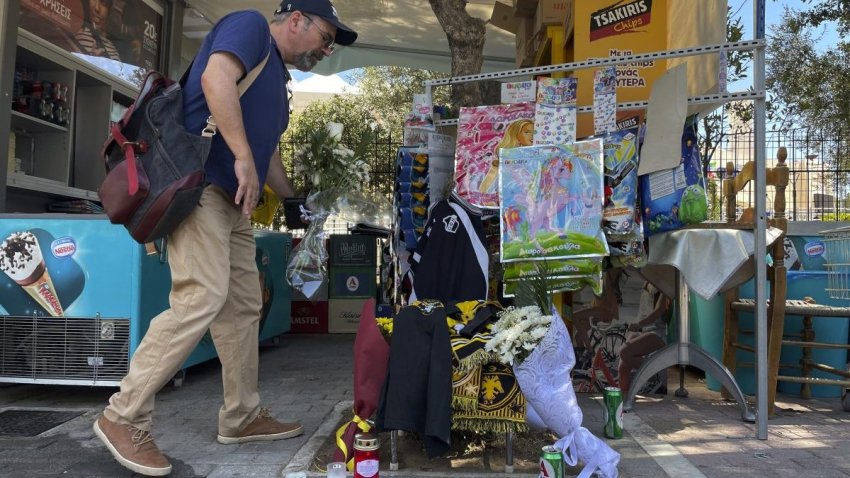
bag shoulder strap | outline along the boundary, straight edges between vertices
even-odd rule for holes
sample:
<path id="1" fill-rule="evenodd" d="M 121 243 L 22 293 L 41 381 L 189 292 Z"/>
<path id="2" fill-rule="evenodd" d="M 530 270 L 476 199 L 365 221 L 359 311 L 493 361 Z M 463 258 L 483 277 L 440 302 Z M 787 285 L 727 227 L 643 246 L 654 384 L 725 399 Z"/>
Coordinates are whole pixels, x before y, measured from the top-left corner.
<path id="1" fill-rule="evenodd" d="M 238 85 L 239 96 L 241 97 L 248 89 L 256 79 L 264 68 L 268 61 L 270 55 L 270 51 L 259 64 L 250 71 L 239 81 Z"/>
<path id="2" fill-rule="evenodd" d="M 257 78 L 267 64 L 271 51 L 271 49 L 269 52 L 260 63 L 247 73 L 246 76 L 241 79 L 237 85 L 240 99 Z M 214 136 L 217 132 L 217 126 L 212 115 L 209 115 L 206 126 L 203 130 L 201 135 L 207 137 Z"/>

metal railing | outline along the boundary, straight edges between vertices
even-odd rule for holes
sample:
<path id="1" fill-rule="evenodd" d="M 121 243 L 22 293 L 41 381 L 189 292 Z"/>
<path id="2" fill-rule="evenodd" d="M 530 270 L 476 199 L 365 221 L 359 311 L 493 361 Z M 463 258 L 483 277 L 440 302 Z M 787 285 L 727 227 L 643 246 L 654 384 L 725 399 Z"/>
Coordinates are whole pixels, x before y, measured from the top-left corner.
<path id="1" fill-rule="evenodd" d="M 790 221 L 825 221 L 848 220 L 850 212 L 850 134 L 839 130 L 826 132 L 804 128 L 770 131 L 766 132 L 766 146 L 767 168 L 776 164 L 776 153 L 780 146 L 786 146 L 788 156 L 785 162 L 789 169 L 789 184 L 786 190 L 786 215 Z M 750 132 L 737 132 L 726 135 L 712 157 L 706 172 L 710 217 L 714 219 L 725 220 L 725 213 L 721 197 L 721 181 L 727 175 L 726 168 L 727 161 L 733 163 L 735 173 L 751 158 L 754 147 L 754 135 Z M 738 195 L 738 206 L 744 208 L 754 206 L 754 188 L 748 188 Z M 775 192 L 768 187 L 767 195 L 768 215 L 772 215 L 772 206 Z"/>
<path id="2" fill-rule="evenodd" d="M 383 135 L 376 134 L 370 148 L 367 160 L 371 168 L 370 182 L 365 186 L 364 191 L 386 195 L 391 201 L 396 173 L 395 168 L 397 151 L 402 145 L 400 138 L 396 139 L 390 134 Z M 291 180 L 296 188 L 304 186 L 304 178 L 297 177 L 294 172 L 295 152 L 310 141 L 306 138 L 296 140 L 280 142 L 281 157 Z M 352 224 L 330 217 L 326 224 L 325 232 L 329 234 L 344 234 Z M 282 208 L 277 214 L 270 229 L 279 230 L 287 230 L 284 222 Z M 292 230 L 294 238 L 303 236 L 304 230 Z M 345 144 L 349 148 L 354 149 L 355 144 Z"/>

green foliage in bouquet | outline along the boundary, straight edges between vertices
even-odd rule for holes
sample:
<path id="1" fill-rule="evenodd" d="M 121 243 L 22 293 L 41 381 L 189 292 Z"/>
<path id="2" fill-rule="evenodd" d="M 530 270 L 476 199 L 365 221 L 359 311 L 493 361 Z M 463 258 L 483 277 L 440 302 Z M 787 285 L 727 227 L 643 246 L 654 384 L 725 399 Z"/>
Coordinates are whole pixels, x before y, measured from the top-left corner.
<path id="1" fill-rule="evenodd" d="M 295 154 L 295 174 L 305 178 L 307 191 L 311 193 L 336 189 L 343 191 L 359 190 L 370 182 L 370 167 L 366 159 L 371 146 L 371 134 L 368 130 L 362 132 L 353 150 L 348 148 L 341 142 L 343 125 L 336 123 L 328 123 L 327 128 L 315 130 L 310 134 L 308 143 L 302 146 Z"/>
<path id="2" fill-rule="evenodd" d="M 548 288 L 549 264 L 545 261 L 539 261 L 536 265 L 536 273 L 521 279 L 517 284 L 514 302 L 518 307 L 532 306 L 536 306 L 543 311 L 549 311 L 552 307 L 552 298 Z"/>

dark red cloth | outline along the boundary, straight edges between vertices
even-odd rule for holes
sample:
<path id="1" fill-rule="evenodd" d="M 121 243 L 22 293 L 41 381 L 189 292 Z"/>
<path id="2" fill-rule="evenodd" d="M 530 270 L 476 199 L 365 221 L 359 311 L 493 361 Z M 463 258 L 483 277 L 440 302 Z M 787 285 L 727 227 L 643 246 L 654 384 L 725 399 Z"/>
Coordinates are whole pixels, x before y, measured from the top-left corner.
<path id="1" fill-rule="evenodd" d="M 376 409 L 386 377 L 390 348 L 380 331 L 375 319 L 375 299 L 368 299 L 363 307 L 353 349 L 354 355 L 354 386 L 353 390 L 354 398 L 353 408 L 355 416 L 363 420 L 370 418 Z M 363 432 L 353 420 L 347 425 L 342 437 L 347 454 L 339 447 L 335 450 L 333 460 L 348 462 L 353 456 L 353 445 L 355 434 Z"/>

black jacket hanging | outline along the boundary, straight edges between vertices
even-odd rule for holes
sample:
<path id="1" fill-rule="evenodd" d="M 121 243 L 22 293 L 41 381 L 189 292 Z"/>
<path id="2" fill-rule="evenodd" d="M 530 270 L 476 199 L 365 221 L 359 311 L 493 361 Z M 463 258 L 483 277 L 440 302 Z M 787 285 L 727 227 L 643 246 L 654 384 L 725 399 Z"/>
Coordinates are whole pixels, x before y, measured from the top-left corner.
<path id="1" fill-rule="evenodd" d="M 464 201 L 453 192 L 450 197 L 434 204 L 430 210 L 425 232 L 419 240 L 417 247 L 411 258 L 411 271 L 413 279 L 413 290 L 410 300 L 437 300 L 443 303 L 471 300 L 487 300 L 489 265 L 489 255 L 484 243 L 484 235 L 480 209 L 470 205 Z"/>
<path id="2" fill-rule="evenodd" d="M 397 313 L 393 323 L 393 334 L 386 382 L 376 414 L 376 426 L 381 430 L 400 430 L 413 431 L 422 434 L 429 459 L 448 452 L 450 438 L 452 377 L 451 360 L 452 354 L 445 310 L 441 303 L 434 301 L 420 301 L 403 308 Z"/>

